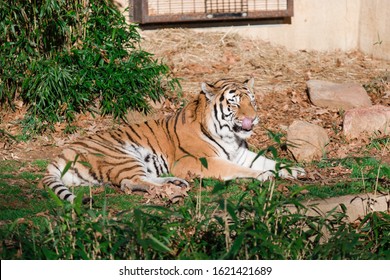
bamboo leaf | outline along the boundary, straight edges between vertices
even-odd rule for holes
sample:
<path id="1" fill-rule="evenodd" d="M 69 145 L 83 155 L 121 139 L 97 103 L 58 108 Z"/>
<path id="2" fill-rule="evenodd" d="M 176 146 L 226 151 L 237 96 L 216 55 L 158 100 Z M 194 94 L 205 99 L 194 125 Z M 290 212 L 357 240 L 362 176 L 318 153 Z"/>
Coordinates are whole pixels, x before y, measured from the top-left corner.
<path id="1" fill-rule="evenodd" d="M 64 204 L 63 200 L 62 200 L 56 195 L 52 189 L 48 188 L 47 190 L 49 194 L 52 198 L 56 204 L 56 205 L 61 207 L 65 205 Z"/>
<path id="2" fill-rule="evenodd" d="M 72 161 L 68 161 L 63 170 L 61 173 L 60 179 L 61 177 L 62 179 L 64 175 L 68 172 L 71 167 L 73 163 Z"/>
<path id="3" fill-rule="evenodd" d="M 152 235 L 150 234 L 148 234 L 149 244 L 153 249 L 158 250 L 164 252 L 170 252 L 173 250 L 167 246 Z"/>
<path id="4" fill-rule="evenodd" d="M 85 161 L 79 161 L 80 164 L 88 168 L 92 168 L 92 166 L 89 162 Z"/>
<path id="5" fill-rule="evenodd" d="M 200 161 L 203 167 L 206 167 L 204 168 L 208 169 L 208 162 L 206 158 L 202 157 L 203 158 L 199 158 Z"/>

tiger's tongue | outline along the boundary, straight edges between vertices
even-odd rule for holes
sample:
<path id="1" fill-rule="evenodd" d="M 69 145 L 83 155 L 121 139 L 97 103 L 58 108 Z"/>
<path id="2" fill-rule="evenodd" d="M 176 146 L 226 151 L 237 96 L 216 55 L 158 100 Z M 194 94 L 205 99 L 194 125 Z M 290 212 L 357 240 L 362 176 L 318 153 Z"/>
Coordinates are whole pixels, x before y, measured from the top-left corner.
<path id="1" fill-rule="evenodd" d="M 252 119 L 250 118 L 245 117 L 242 121 L 242 127 L 244 130 L 248 130 L 252 129 L 253 123 L 252 124 Z"/>

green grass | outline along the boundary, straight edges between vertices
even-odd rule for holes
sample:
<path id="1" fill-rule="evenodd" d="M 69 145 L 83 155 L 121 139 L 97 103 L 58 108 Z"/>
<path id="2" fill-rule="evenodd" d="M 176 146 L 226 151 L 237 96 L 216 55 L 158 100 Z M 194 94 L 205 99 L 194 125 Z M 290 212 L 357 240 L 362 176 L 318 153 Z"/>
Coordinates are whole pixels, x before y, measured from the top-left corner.
<path id="1" fill-rule="evenodd" d="M 385 193 L 389 192 L 390 178 L 390 166 L 373 157 L 350 157 L 352 158 L 336 159 L 325 159 L 321 161 L 312 163 L 312 169 L 321 170 L 333 169 L 338 167 L 350 170 L 350 174 L 342 175 L 311 181 L 309 181 L 302 185 L 293 185 L 289 186 L 289 190 L 293 193 L 297 193 L 306 198 L 327 198 L 337 196 L 373 192 L 377 191 Z M 298 191 L 300 190 L 304 190 L 303 194 Z"/>
<path id="2" fill-rule="evenodd" d="M 42 177 L 42 172 L 47 164 L 47 161 L 35 161 L 30 164 L 28 163 L 17 161 L 3 161 L 0 165 L 0 220 L 4 221 L 22 218 L 28 219 L 33 218 L 36 214 L 47 210 L 54 206 L 53 201 L 50 200 L 46 190 L 40 189 L 37 186 L 39 181 Z"/>
<path id="3" fill-rule="evenodd" d="M 93 210 L 78 203 L 72 205 L 53 199 L 51 193 L 37 186 L 43 175 L 47 160 L 37 160 L 33 162 L 7 161 L 0 162 L 0 239 L 2 243 L 0 254 L 1 259 L 388 259 L 390 255 L 390 215 L 385 213 L 368 214 L 359 224 L 349 224 L 344 213 L 330 213 L 325 217 L 309 217 L 305 215 L 306 210 L 301 204 L 302 200 L 314 197 L 326 197 L 372 190 L 374 183 L 367 180 L 363 183 L 356 179 L 362 176 L 369 178 L 377 174 L 388 178 L 389 167 L 372 158 L 340 159 L 312 163 L 323 170 L 340 166 L 351 168 L 351 173 L 346 180 L 329 185 L 311 184 L 298 185 L 281 180 L 262 184 L 255 180 L 236 180 L 225 182 L 210 179 L 194 180 L 192 189 L 182 203 L 171 205 L 164 200 L 160 201 L 161 206 L 147 204 L 142 196 L 124 194 L 114 187 L 101 188 L 94 196 Z M 90 188 L 74 188 L 77 194 L 89 194 Z M 277 191 L 280 184 L 287 185 L 288 193 Z M 291 212 L 290 205 L 295 205 L 299 212 Z M 378 190 L 386 187 L 379 182 Z M 325 242 L 324 232 L 330 233 Z M 300 192 L 303 187 L 307 192 Z"/>

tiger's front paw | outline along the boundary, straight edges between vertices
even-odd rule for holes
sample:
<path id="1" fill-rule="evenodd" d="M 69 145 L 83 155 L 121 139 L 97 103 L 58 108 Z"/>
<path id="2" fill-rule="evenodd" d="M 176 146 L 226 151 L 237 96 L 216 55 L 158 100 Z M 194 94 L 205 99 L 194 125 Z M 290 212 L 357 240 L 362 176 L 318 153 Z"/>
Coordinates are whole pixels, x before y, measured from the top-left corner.
<path id="1" fill-rule="evenodd" d="M 258 175 L 256 179 L 263 182 L 266 181 L 272 180 L 275 176 L 275 173 L 271 171 L 266 171 L 262 172 L 259 176 Z"/>
<path id="2" fill-rule="evenodd" d="M 306 172 L 303 168 L 299 167 L 283 167 L 282 165 L 282 169 L 278 171 L 278 172 L 279 177 L 286 179 L 296 179 L 300 177 L 304 177 L 306 176 Z"/>
<path id="3" fill-rule="evenodd" d="M 187 188 L 189 187 L 189 183 L 185 180 L 177 177 L 166 177 L 168 178 L 163 178 L 167 181 L 164 183 L 168 183 L 173 184 L 182 188 Z"/>

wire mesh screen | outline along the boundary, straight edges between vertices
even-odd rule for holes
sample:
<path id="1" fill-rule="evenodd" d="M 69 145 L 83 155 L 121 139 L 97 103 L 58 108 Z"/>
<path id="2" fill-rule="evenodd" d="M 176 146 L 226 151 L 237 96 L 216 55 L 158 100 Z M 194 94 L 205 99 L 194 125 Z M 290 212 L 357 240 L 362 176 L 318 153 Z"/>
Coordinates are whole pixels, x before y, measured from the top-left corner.
<path id="1" fill-rule="evenodd" d="M 204 1 L 190 0 L 148 0 L 148 14 L 151 16 L 160 15 L 175 14 L 198 13 L 204 13 L 205 9 L 205 5 Z"/>
<path id="2" fill-rule="evenodd" d="M 287 10 L 287 0 L 148 0 L 148 14 L 151 16 L 159 15 L 180 14 L 203 13 L 211 14 L 220 13 L 242 13 L 260 11 L 270 11 Z"/>
<path id="3" fill-rule="evenodd" d="M 132 8 L 132 16 L 134 20 L 142 25 L 164 24 L 179 23 L 196 24 L 204 26 L 204 24 L 212 24 L 212 22 L 221 22 L 225 21 L 244 22 L 244 20 L 251 21 L 261 19 L 271 19 L 290 18 L 293 14 L 293 0 L 129 0 Z"/>
<path id="4" fill-rule="evenodd" d="M 248 0 L 239 0 L 241 1 L 233 0 L 220 1 L 216 0 L 206 0 L 205 3 L 205 9 L 207 14 L 219 14 L 234 13 L 232 14 L 241 13 L 247 13 L 248 11 Z"/>

